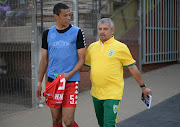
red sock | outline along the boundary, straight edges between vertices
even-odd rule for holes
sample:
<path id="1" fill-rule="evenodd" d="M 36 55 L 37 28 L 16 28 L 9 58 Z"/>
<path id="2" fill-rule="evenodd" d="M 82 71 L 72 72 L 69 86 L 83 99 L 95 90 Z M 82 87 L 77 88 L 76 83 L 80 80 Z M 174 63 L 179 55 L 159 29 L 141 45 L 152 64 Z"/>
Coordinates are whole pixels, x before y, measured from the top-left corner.
<path id="1" fill-rule="evenodd" d="M 62 123 L 58 124 L 60 125 L 53 125 L 53 127 L 63 127 Z"/>
<path id="2" fill-rule="evenodd" d="M 74 121 L 74 124 L 70 127 L 79 127 L 77 123 Z"/>

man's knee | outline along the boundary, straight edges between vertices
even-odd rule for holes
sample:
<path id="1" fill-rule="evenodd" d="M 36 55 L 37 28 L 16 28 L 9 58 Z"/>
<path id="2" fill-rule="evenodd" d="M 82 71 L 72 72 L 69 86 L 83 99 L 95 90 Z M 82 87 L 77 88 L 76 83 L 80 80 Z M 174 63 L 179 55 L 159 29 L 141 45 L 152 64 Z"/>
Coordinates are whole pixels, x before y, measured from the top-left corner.
<path id="1" fill-rule="evenodd" d="M 62 121 L 62 120 L 57 118 L 52 118 L 53 124 L 56 125 L 63 122 Z"/>
<path id="2" fill-rule="evenodd" d="M 63 121 L 66 126 L 67 127 L 71 127 L 73 125 L 74 121 L 73 119 L 63 118 Z"/>

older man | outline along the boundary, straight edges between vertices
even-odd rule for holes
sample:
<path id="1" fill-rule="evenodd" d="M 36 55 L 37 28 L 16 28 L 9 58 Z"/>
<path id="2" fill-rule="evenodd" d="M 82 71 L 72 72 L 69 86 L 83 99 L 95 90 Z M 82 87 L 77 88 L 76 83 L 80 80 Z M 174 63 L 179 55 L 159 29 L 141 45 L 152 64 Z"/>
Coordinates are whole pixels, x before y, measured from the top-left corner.
<path id="1" fill-rule="evenodd" d="M 115 40 L 113 34 L 115 30 L 113 21 L 111 19 L 107 18 L 102 18 L 98 23 L 98 32 L 99 38 L 100 40 L 91 44 L 88 48 L 87 53 L 86 51 L 85 66 L 81 67 L 81 71 L 89 71 L 91 68 L 91 76 L 90 74 L 92 84 L 91 93 L 93 100 L 95 110 L 97 119 L 98 119 L 98 123 L 100 127 L 114 127 L 116 126 L 116 122 L 117 114 L 119 109 L 120 101 L 122 98 L 124 86 L 123 71 L 123 67 L 128 67 L 129 70 L 135 79 L 138 83 L 143 92 L 147 97 L 147 94 L 151 94 L 151 89 L 147 88 L 138 69 L 137 70 L 136 62 L 132 57 L 132 56 L 128 48 L 125 44 Z"/>

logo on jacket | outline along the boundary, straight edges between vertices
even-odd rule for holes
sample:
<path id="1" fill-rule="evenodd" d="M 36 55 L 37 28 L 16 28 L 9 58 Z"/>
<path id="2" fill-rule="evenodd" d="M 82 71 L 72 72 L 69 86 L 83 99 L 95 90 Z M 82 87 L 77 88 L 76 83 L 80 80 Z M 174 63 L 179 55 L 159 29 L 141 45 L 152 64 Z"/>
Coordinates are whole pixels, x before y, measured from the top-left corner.
<path id="1" fill-rule="evenodd" d="M 109 50 L 109 57 L 113 56 L 115 52 L 114 50 L 110 49 Z"/>
<path id="2" fill-rule="evenodd" d="M 53 39 L 57 36 L 56 35 L 55 33 L 51 33 L 50 37 Z"/>
<path id="3" fill-rule="evenodd" d="M 113 105 L 113 111 L 115 115 L 118 111 L 118 105 Z"/>

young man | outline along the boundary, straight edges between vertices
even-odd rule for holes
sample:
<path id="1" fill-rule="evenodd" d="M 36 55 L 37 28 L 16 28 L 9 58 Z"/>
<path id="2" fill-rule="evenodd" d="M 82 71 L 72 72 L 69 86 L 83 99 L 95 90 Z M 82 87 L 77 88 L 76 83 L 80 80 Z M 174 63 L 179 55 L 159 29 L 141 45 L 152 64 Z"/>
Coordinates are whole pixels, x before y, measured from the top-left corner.
<path id="1" fill-rule="evenodd" d="M 145 95 L 150 94 L 151 94 L 151 90 L 145 86 L 141 75 L 135 64 L 136 63 L 134 59 L 133 59 L 129 50 L 127 46 L 119 41 L 115 40 L 113 34 L 115 30 L 114 28 L 114 24 L 112 20 L 108 18 L 102 18 L 98 23 L 98 33 L 100 40 L 91 44 L 88 48 L 86 53 L 85 62 L 85 66 L 81 67 L 81 71 L 89 71 L 91 68 L 91 80 L 92 84 L 91 93 L 93 100 L 95 110 L 97 119 L 98 119 L 98 123 L 100 127 L 115 127 L 116 125 L 116 120 L 119 108 L 120 102 L 122 98 L 124 86 L 123 71 L 123 66 L 128 68 L 131 73 L 140 86 L 142 90 L 142 91 Z"/>
<path id="2" fill-rule="evenodd" d="M 42 88 L 41 84 L 43 79 L 43 77 L 47 70 L 48 82 L 47 80 L 46 88 L 48 87 L 55 78 L 54 74 L 64 75 L 66 81 L 63 99 L 63 101 L 61 105 L 56 104 L 52 105 L 51 100 L 47 100 L 46 106 L 47 105 L 50 107 L 52 116 L 53 123 L 53 127 L 62 127 L 62 117 L 64 124 L 68 127 L 78 127 L 78 126 L 74 121 L 74 116 L 76 105 L 76 101 L 73 100 L 77 99 L 77 95 L 75 99 L 75 96 L 77 93 L 75 86 L 77 86 L 77 81 L 80 81 L 80 69 L 83 65 L 85 60 L 85 45 L 86 47 L 84 33 L 79 27 L 74 26 L 70 24 L 70 19 L 71 13 L 69 8 L 66 4 L 59 3 L 54 6 L 53 13 L 54 13 L 54 17 L 56 20 L 56 25 L 45 31 L 44 31 L 42 39 L 42 56 L 39 67 L 39 74 L 37 88 L 36 95 L 38 99 L 41 99 L 41 92 Z"/>

